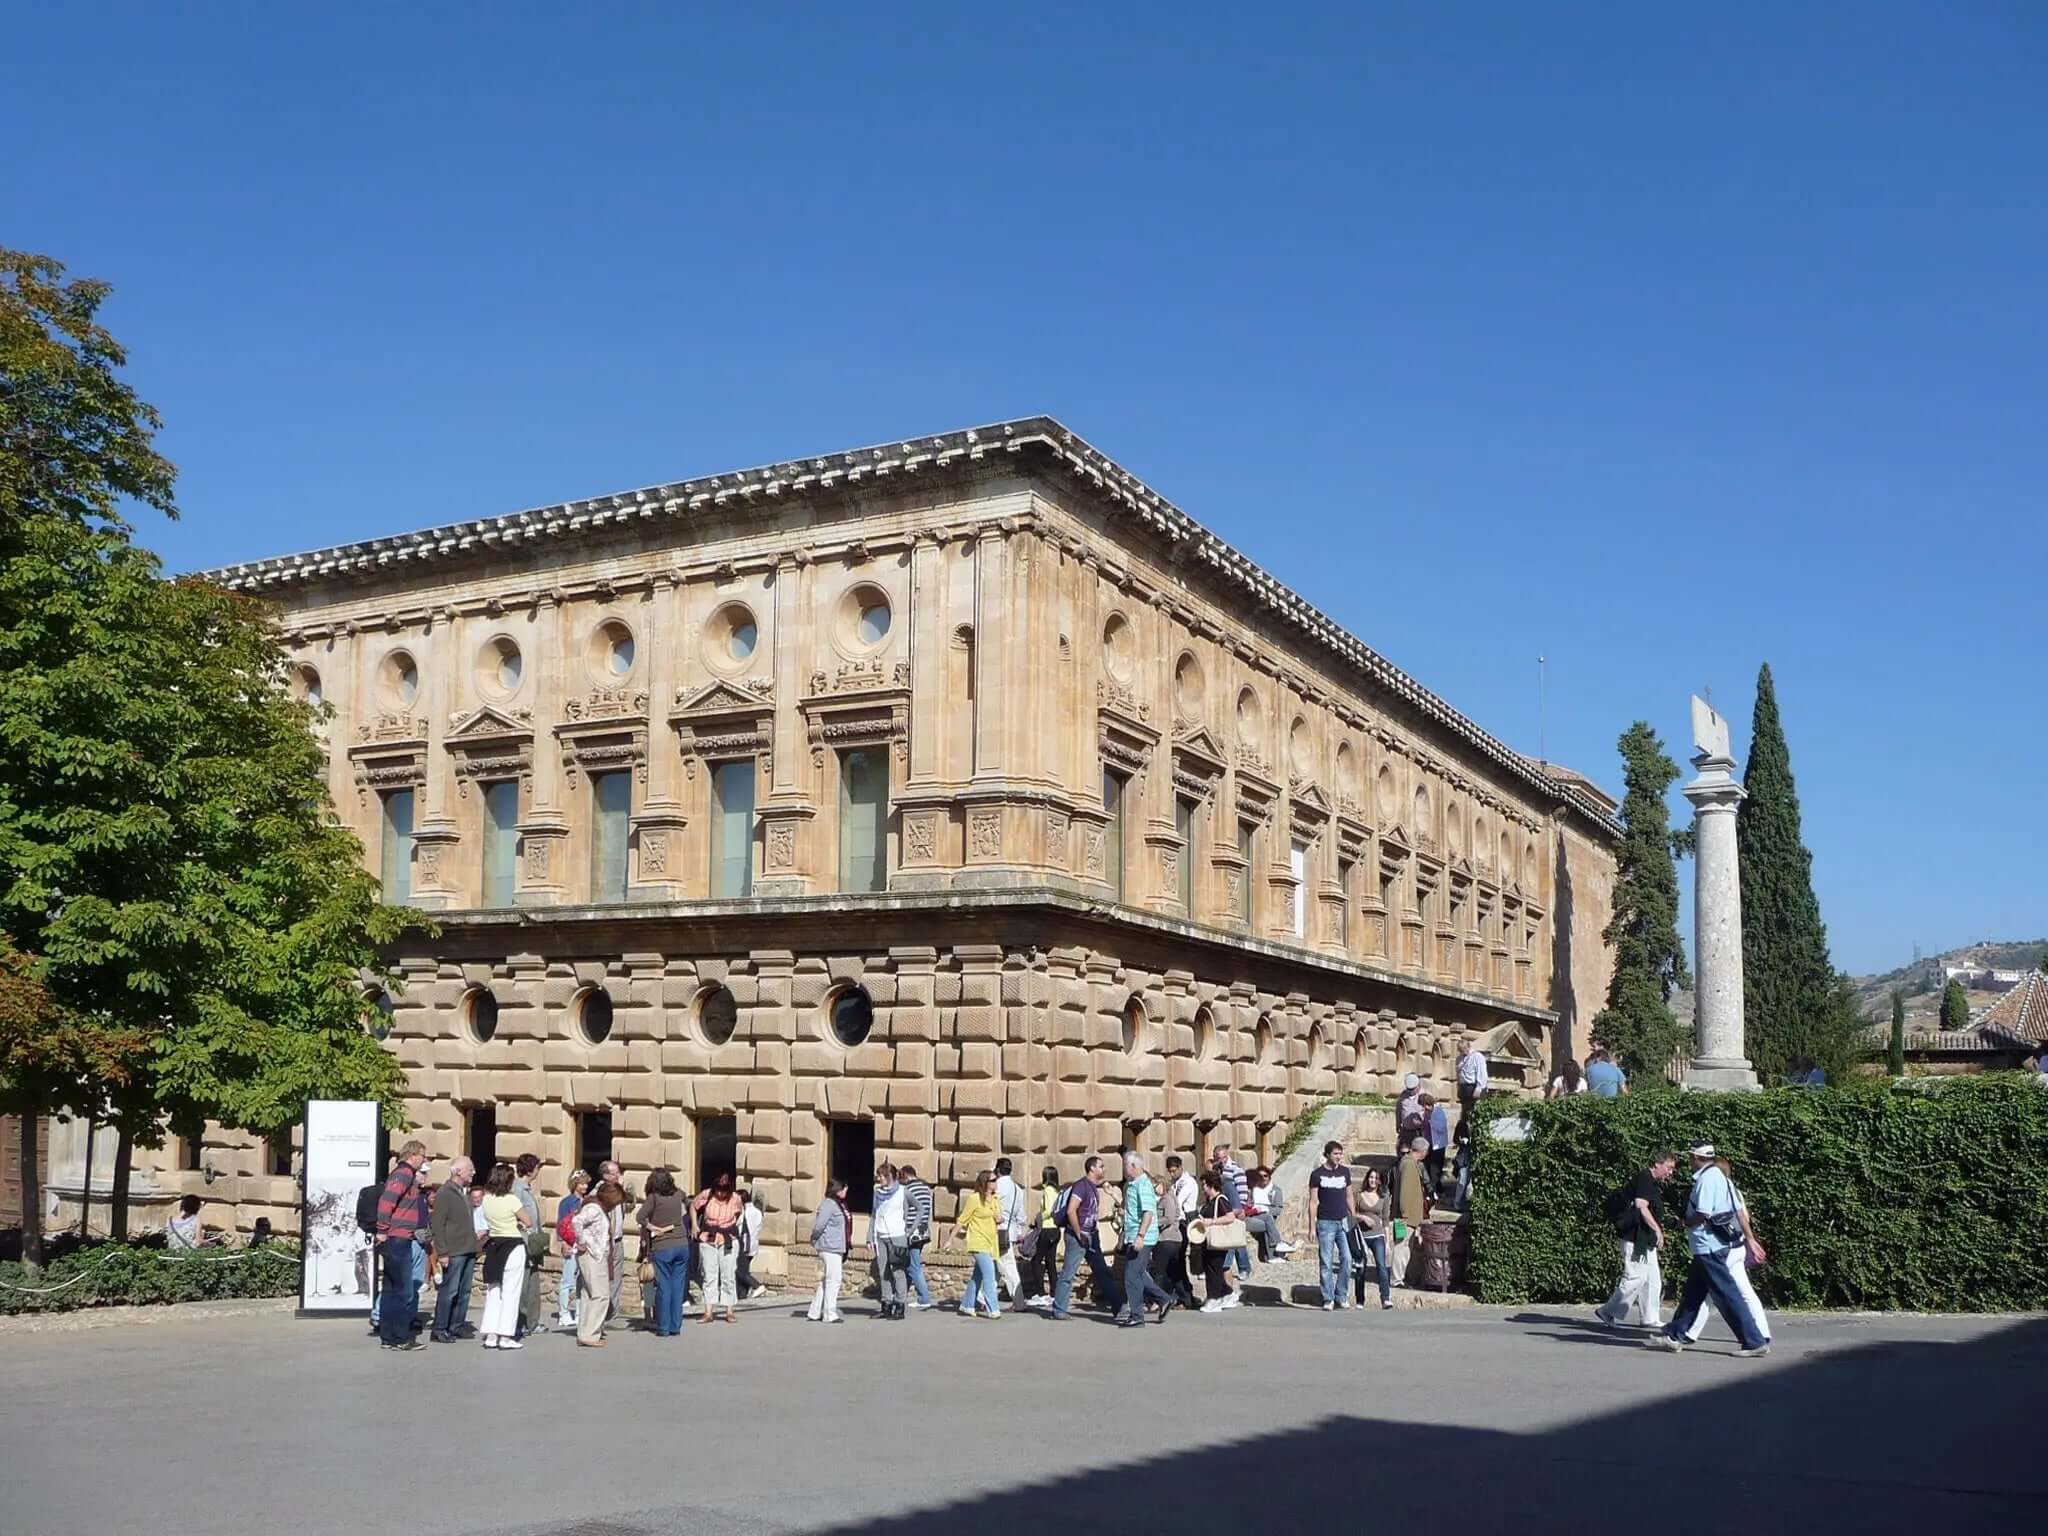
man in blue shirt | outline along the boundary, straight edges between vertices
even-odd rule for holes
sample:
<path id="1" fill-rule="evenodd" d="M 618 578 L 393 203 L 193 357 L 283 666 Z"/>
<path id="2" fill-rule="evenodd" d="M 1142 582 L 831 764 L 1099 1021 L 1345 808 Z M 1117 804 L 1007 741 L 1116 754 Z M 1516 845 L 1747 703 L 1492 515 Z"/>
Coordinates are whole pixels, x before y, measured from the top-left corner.
<path id="1" fill-rule="evenodd" d="M 1605 1047 L 1596 1047 L 1592 1053 L 1583 1074 L 1588 1089 L 1593 1095 L 1612 1098 L 1627 1092 L 1626 1074 L 1613 1060 Z"/>
<path id="2" fill-rule="evenodd" d="M 1740 1341 L 1739 1357 L 1752 1358 L 1768 1354 L 1769 1342 L 1756 1326 L 1729 1270 L 1736 1248 L 1743 1240 L 1734 1189 L 1727 1176 L 1714 1164 L 1716 1149 L 1705 1142 L 1690 1151 L 1694 1180 L 1684 1220 L 1692 1259 L 1681 1301 L 1669 1325 L 1650 1340 L 1652 1346 L 1679 1353 L 1709 1294 Z"/>
<path id="3" fill-rule="evenodd" d="M 1119 1327 L 1143 1326 L 1147 1298 L 1156 1299 L 1159 1305 L 1158 1323 L 1165 1322 L 1175 1300 L 1150 1277 L 1150 1262 L 1158 1237 L 1158 1196 L 1140 1155 L 1134 1151 L 1126 1153 L 1124 1161 L 1125 1183 L 1121 1231 L 1125 1260 L 1124 1288 L 1126 1297 L 1125 1315 L 1119 1320 Z"/>

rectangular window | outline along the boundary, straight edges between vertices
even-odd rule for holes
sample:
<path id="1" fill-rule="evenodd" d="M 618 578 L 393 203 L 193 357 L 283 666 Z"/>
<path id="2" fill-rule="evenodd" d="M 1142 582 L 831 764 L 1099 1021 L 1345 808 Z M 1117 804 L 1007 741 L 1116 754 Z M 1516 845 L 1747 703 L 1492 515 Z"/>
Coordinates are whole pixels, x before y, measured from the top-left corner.
<path id="1" fill-rule="evenodd" d="M 710 895 L 715 898 L 739 898 L 751 895 L 752 873 L 752 834 L 756 781 L 756 764 L 752 758 L 716 763 L 711 773 L 710 864 Z"/>
<path id="2" fill-rule="evenodd" d="M 1256 875 L 1255 852 L 1255 827 L 1250 823 L 1241 821 L 1238 828 L 1237 849 L 1243 865 L 1239 895 L 1237 917 L 1248 924 L 1252 921 L 1253 911 L 1252 893 Z"/>
<path id="3" fill-rule="evenodd" d="M 1179 900 L 1185 914 L 1193 915 L 1195 848 L 1194 844 L 1195 802 L 1180 797 L 1176 802 L 1176 830 L 1181 842 L 1179 870 Z"/>
<path id="4" fill-rule="evenodd" d="M 482 904 L 487 907 L 510 907 L 514 899 L 519 810 L 519 785 L 515 779 L 488 782 L 481 788 L 484 818 Z"/>
<path id="5" fill-rule="evenodd" d="M 886 750 L 862 749 L 841 752 L 840 817 L 840 889 L 849 892 L 879 892 L 887 889 L 886 823 L 888 812 L 888 767 Z"/>
<path id="6" fill-rule="evenodd" d="M 384 902 L 402 906 L 410 900 L 410 873 L 413 849 L 414 813 L 414 790 L 407 788 L 384 792 L 382 796 L 381 877 Z"/>
<path id="7" fill-rule="evenodd" d="M 732 1116 L 706 1116 L 695 1119 L 696 1143 L 696 1190 L 708 1189 L 720 1173 L 737 1173 L 737 1147 L 736 1118 Z"/>
<path id="8" fill-rule="evenodd" d="M 1306 926 L 1307 845 L 1299 841 L 1293 841 L 1290 846 L 1290 869 L 1293 876 L 1292 911 L 1292 931 L 1296 937 L 1304 937 Z"/>
<path id="9" fill-rule="evenodd" d="M 292 1170 L 293 1147 L 291 1132 L 282 1132 L 265 1139 L 265 1152 L 266 1172 L 273 1177 L 290 1177 Z"/>
<path id="10" fill-rule="evenodd" d="M 629 772 L 610 772 L 592 775 L 591 899 L 595 902 L 617 902 L 627 899 L 627 842 L 631 795 L 631 776 Z"/>
<path id="11" fill-rule="evenodd" d="M 1117 900 L 1124 899 L 1125 807 L 1127 780 L 1121 775 L 1105 769 L 1102 782 L 1103 808 L 1107 815 L 1105 831 L 1105 875 Z"/>
<path id="12" fill-rule="evenodd" d="M 1355 908 L 1355 861 L 1340 859 L 1338 865 L 1338 882 L 1343 900 L 1340 937 L 1343 946 L 1348 949 L 1351 941 L 1353 915 Z"/>
<path id="13" fill-rule="evenodd" d="M 827 1122 L 829 1178 L 844 1180 L 848 1187 L 848 1206 L 854 1213 L 872 1214 L 876 1159 L 873 1121 L 834 1120 Z"/>
<path id="14" fill-rule="evenodd" d="M 465 1131 L 464 1142 L 465 1153 L 474 1165 L 479 1182 L 487 1177 L 498 1160 L 497 1145 L 497 1121 L 495 1105 L 473 1105 L 464 1110 Z"/>
<path id="15" fill-rule="evenodd" d="M 203 1168 L 203 1138 L 198 1134 L 177 1137 L 179 1160 L 178 1164 L 180 1171 L 191 1172 L 200 1172 Z"/>
<path id="16" fill-rule="evenodd" d="M 583 1111 L 577 1116 L 577 1165 L 595 1182 L 600 1166 L 613 1157 L 612 1115 L 607 1111 Z"/>

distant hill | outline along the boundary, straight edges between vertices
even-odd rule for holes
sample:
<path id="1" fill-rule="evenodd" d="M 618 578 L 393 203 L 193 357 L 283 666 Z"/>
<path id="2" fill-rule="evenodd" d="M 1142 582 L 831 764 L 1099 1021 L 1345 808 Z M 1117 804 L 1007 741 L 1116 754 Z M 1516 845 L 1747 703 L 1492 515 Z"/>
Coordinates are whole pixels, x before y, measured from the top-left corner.
<path id="1" fill-rule="evenodd" d="M 2035 969 L 2048 951 L 2048 938 L 2029 941 L 1982 941 L 1925 957 L 1881 975 L 1853 978 L 1860 1010 L 1870 1018 L 1889 1018 L 1889 995 L 1895 987 L 1904 994 L 1908 1013 L 1935 1011 L 1944 985 L 1944 966 L 1965 965 L 1978 970 Z"/>

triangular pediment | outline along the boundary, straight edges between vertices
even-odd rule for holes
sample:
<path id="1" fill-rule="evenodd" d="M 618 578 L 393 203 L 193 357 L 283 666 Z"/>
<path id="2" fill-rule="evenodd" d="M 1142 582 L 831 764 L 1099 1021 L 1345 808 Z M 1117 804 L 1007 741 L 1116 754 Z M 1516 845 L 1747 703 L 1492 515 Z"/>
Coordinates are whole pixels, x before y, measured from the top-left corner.
<path id="1" fill-rule="evenodd" d="M 1489 1058 L 1532 1065 L 1540 1064 L 1542 1060 L 1541 1048 L 1521 1022 L 1511 1021 L 1497 1027 L 1482 1038 L 1480 1047 Z"/>
<path id="2" fill-rule="evenodd" d="M 679 715 L 756 714 L 770 710 L 772 706 L 767 701 L 732 684 L 722 681 L 713 683 L 689 695 L 679 692 L 674 712 Z"/>
<path id="3" fill-rule="evenodd" d="M 1409 834 L 1398 822 L 1386 828 L 1381 835 L 1381 842 L 1405 849 L 1411 849 L 1413 845 Z"/>
<path id="4" fill-rule="evenodd" d="M 1296 784 L 1291 791 L 1292 798 L 1296 806 L 1326 817 L 1331 814 L 1331 804 L 1321 787 L 1311 780 L 1304 780 Z"/>
<path id="5" fill-rule="evenodd" d="M 510 735 L 531 736 L 534 731 L 529 713 L 524 719 L 487 705 L 457 720 L 448 733 L 449 741 Z"/>
<path id="6" fill-rule="evenodd" d="M 1224 749 L 1206 727 L 1198 726 L 1175 738 L 1174 751 L 1196 759 L 1219 770 L 1224 767 L 1226 761 Z"/>

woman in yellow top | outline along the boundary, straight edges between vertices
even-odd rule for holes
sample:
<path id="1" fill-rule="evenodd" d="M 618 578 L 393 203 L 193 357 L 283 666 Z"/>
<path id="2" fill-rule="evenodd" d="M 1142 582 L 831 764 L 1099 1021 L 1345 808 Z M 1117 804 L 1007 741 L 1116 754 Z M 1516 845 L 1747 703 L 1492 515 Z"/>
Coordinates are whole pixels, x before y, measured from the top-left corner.
<path id="1" fill-rule="evenodd" d="M 985 1171 L 978 1176 L 974 1190 L 963 1197 L 955 1225 L 955 1232 L 964 1236 L 973 1267 L 970 1288 L 960 1307 L 962 1316 L 981 1316 L 994 1321 L 999 1315 L 996 1269 L 1000 1212 L 994 1191 L 995 1173 Z"/>
<path id="2" fill-rule="evenodd" d="M 532 1224 L 522 1202 L 513 1191 L 514 1171 L 510 1164 L 496 1163 L 487 1181 L 480 1211 L 486 1225 L 483 1260 L 486 1294 L 480 1333 L 484 1349 L 522 1349 L 518 1334 L 518 1309 L 523 1287 L 526 1253 L 523 1231 Z"/>

